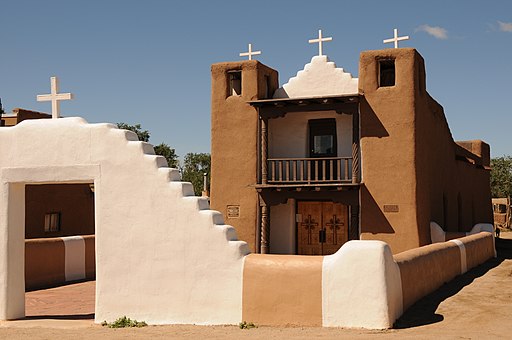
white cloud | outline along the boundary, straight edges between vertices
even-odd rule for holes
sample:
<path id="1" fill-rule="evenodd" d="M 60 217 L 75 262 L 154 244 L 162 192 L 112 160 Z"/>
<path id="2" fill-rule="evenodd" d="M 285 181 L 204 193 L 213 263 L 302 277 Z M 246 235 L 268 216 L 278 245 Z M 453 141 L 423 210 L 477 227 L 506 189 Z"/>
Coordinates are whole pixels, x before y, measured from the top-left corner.
<path id="1" fill-rule="evenodd" d="M 426 24 L 420 26 L 416 28 L 416 31 L 422 31 L 427 33 L 428 34 L 433 36 L 438 39 L 448 39 L 448 34 L 447 30 L 441 27 L 437 26 L 431 26 Z"/>
<path id="2" fill-rule="evenodd" d="M 509 23 L 498 21 L 499 26 L 499 30 L 505 32 L 512 32 L 512 23 Z"/>

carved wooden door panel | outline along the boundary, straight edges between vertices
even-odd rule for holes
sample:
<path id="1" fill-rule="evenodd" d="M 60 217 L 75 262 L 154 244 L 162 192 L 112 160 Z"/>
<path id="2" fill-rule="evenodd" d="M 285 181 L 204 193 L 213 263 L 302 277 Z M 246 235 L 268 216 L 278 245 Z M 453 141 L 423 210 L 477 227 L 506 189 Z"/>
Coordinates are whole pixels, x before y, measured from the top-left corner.
<path id="1" fill-rule="evenodd" d="M 347 206 L 339 203 L 327 202 L 298 202 L 297 238 L 298 242 L 297 249 L 297 254 L 302 255 L 327 255 L 335 253 L 344 243 L 348 241 L 348 211 Z"/>
<path id="2" fill-rule="evenodd" d="M 322 205 L 323 226 L 325 229 L 325 241 L 323 244 L 323 255 L 329 255 L 335 253 L 344 243 L 348 241 L 348 210 L 347 206 L 339 203 L 327 202 L 323 202 Z"/>
<path id="3" fill-rule="evenodd" d="M 322 224 L 321 218 L 322 218 L 322 202 L 298 202 L 298 213 L 300 217 L 297 226 L 297 233 L 298 241 L 297 254 L 302 255 L 322 255 L 322 250 L 319 238 L 319 234 Z"/>

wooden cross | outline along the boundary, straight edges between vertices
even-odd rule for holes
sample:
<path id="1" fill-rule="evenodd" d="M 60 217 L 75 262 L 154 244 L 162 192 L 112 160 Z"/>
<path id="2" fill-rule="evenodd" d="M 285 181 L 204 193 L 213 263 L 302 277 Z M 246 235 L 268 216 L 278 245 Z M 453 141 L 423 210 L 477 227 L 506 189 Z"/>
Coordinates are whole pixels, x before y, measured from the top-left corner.
<path id="1" fill-rule="evenodd" d="M 394 42 L 394 48 L 398 48 L 398 42 L 404 40 L 408 40 L 410 39 L 409 36 L 398 37 L 398 29 L 395 28 L 394 31 L 394 38 L 387 39 L 383 40 L 383 43 L 390 43 Z"/>
<path id="2" fill-rule="evenodd" d="M 261 51 L 252 51 L 252 44 L 249 43 L 248 46 L 248 52 L 244 52 L 239 54 L 241 57 L 246 56 L 248 56 L 248 60 L 252 60 L 252 56 L 255 55 L 260 55 L 261 53 Z"/>
<path id="3" fill-rule="evenodd" d="M 330 222 L 325 224 L 330 227 L 331 230 L 333 230 L 333 244 L 336 245 L 337 243 L 337 230 L 339 230 L 341 226 L 344 226 L 344 223 L 340 221 L 340 219 L 335 215 L 333 215 L 333 217 L 334 218 L 330 219 Z"/>
<path id="4" fill-rule="evenodd" d="M 315 223 L 310 214 L 307 218 L 302 224 L 304 227 L 308 232 L 308 244 L 309 246 L 312 242 L 312 231 L 317 225 L 318 227 L 318 223 Z"/>
<path id="5" fill-rule="evenodd" d="M 319 30 L 318 33 L 318 38 L 316 39 L 311 39 L 307 42 L 312 43 L 318 43 L 319 45 L 319 56 L 321 56 L 323 55 L 323 51 L 322 46 L 323 46 L 323 42 L 332 41 L 333 38 L 331 37 L 322 38 L 322 30 Z"/>
<path id="6" fill-rule="evenodd" d="M 52 119 L 60 118 L 60 101 L 65 100 L 70 100 L 74 98 L 73 94 L 69 93 L 58 93 L 59 89 L 58 77 L 51 77 L 51 93 L 43 95 L 37 95 L 37 101 L 52 101 Z"/>

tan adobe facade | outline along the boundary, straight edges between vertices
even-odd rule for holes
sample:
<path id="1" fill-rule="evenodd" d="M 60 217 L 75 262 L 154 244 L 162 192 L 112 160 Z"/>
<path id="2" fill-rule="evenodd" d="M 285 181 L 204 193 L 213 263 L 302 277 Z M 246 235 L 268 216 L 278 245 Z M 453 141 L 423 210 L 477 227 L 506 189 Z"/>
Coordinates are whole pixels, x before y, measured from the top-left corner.
<path id="1" fill-rule="evenodd" d="M 20 108 L 14 108 L 11 113 L 6 113 L 1 116 L 1 126 L 13 126 L 27 119 L 40 119 L 51 118 L 51 114 L 44 113 L 36 111 L 28 110 Z"/>
<path id="2" fill-rule="evenodd" d="M 416 50 L 408 48 L 362 51 L 359 66 L 359 79 L 353 78 L 324 57 L 317 57 L 285 85 L 279 89 L 277 72 L 255 60 L 212 64 L 212 149 L 211 206 L 225 215 L 226 222 L 236 227 L 240 239 L 248 242 L 253 252 L 316 255 L 332 254 L 346 241 L 356 239 L 379 239 L 389 244 L 394 254 L 431 243 L 430 222 L 436 222 L 447 232 L 468 232 L 476 223 L 492 223 L 492 213 L 489 175 L 490 155 L 489 145 L 481 141 L 454 142 L 442 108 L 426 91 L 424 60 Z"/>

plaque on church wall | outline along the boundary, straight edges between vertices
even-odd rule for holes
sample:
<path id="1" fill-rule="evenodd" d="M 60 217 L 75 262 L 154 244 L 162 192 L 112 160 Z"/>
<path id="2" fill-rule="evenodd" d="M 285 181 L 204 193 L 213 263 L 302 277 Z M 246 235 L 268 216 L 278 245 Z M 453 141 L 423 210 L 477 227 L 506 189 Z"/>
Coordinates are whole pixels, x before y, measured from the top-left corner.
<path id="1" fill-rule="evenodd" d="M 240 216 L 240 206 L 238 205 L 228 205 L 227 208 L 227 217 L 230 218 L 239 218 Z"/>
<path id="2" fill-rule="evenodd" d="M 388 212 L 395 213 L 399 212 L 399 205 L 384 205 L 384 212 Z"/>

